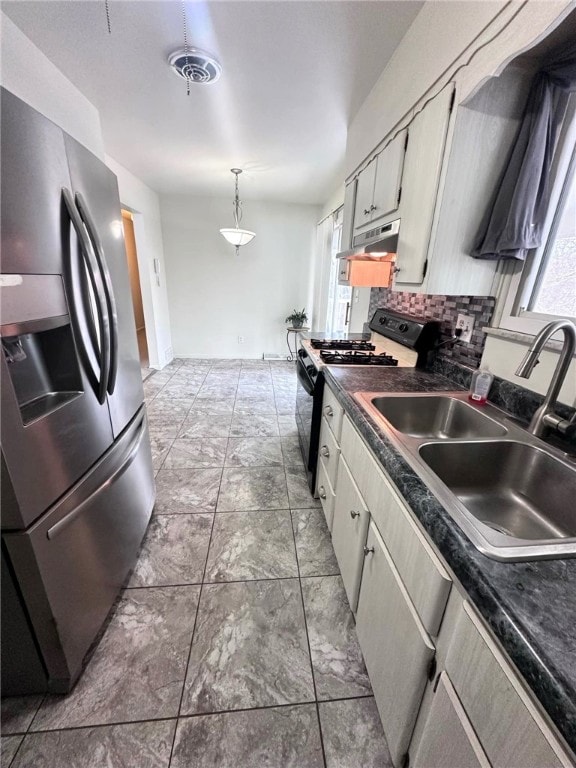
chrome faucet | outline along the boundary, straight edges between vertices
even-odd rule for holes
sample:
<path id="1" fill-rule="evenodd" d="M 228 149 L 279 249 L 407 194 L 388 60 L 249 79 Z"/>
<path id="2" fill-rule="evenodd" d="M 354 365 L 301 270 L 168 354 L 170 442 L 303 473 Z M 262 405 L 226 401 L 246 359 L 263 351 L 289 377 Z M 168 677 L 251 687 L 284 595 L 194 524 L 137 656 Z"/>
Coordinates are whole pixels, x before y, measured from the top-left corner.
<path id="1" fill-rule="evenodd" d="M 538 364 L 541 351 L 547 341 L 558 331 L 563 330 L 564 340 L 562 350 L 543 403 L 535 412 L 527 429 L 534 435 L 538 437 L 545 435 L 548 429 L 554 429 L 565 435 L 572 435 L 576 430 L 576 412 L 571 420 L 562 419 L 554 410 L 559 393 L 568 371 L 576 346 L 576 327 L 570 320 L 560 320 L 547 324 L 537 336 L 516 371 L 516 375 L 528 379 L 534 368 Z"/>

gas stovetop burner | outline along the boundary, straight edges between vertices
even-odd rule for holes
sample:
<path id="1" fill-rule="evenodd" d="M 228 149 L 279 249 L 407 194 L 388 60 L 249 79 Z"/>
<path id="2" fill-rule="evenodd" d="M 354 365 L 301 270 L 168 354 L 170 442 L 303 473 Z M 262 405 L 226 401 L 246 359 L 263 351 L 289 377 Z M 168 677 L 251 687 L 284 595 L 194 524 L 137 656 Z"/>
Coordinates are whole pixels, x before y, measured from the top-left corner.
<path id="1" fill-rule="evenodd" d="M 310 343 L 313 348 L 323 350 L 342 350 L 365 351 L 373 351 L 376 349 L 375 345 L 367 341 L 357 340 L 346 340 L 342 339 L 326 340 L 311 339 Z"/>
<path id="2" fill-rule="evenodd" d="M 390 355 L 383 353 L 377 355 L 370 352 L 366 352 L 354 350 L 352 351 L 334 352 L 322 350 L 320 356 L 323 362 L 327 364 L 361 365 L 380 366 L 398 366 L 398 361 Z"/>

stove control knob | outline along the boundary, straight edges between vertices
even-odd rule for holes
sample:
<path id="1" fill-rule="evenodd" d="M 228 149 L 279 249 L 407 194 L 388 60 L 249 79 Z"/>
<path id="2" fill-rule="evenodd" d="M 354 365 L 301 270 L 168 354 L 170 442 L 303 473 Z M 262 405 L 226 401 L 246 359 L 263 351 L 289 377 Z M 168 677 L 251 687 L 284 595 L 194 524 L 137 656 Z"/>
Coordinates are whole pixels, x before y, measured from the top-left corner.
<path id="1" fill-rule="evenodd" d="M 403 333 L 407 332 L 409 327 L 407 323 L 402 323 L 398 326 L 398 330 Z"/>

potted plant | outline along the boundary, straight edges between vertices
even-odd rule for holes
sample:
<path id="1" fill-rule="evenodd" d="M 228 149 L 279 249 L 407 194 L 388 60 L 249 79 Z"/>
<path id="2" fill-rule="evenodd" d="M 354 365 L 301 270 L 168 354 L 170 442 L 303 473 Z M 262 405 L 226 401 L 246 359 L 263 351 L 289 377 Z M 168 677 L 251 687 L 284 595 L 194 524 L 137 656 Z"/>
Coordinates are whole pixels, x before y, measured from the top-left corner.
<path id="1" fill-rule="evenodd" d="M 291 314 L 286 317 L 285 321 L 286 323 L 290 322 L 292 324 L 292 328 L 302 328 L 304 323 L 307 319 L 307 315 L 304 308 L 300 311 L 294 310 Z"/>

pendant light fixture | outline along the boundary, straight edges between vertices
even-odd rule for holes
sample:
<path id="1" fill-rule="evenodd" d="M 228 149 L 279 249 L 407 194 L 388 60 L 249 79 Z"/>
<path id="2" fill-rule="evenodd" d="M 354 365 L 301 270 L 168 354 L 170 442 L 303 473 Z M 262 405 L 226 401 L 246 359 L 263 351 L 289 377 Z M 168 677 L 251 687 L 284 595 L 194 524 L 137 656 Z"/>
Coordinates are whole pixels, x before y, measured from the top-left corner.
<path id="1" fill-rule="evenodd" d="M 231 171 L 235 176 L 234 222 L 235 220 L 235 228 L 221 228 L 220 232 L 228 242 L 235 246 L 236 250 L 236 255 L 238 255 L 240 246 L 246 245 L 255 237 L 255 233 L 239 227 L 242 217 L 241 203 L 239 196 L 238 176 L 242 173 L 242 169 L 232 168 Z"/>

